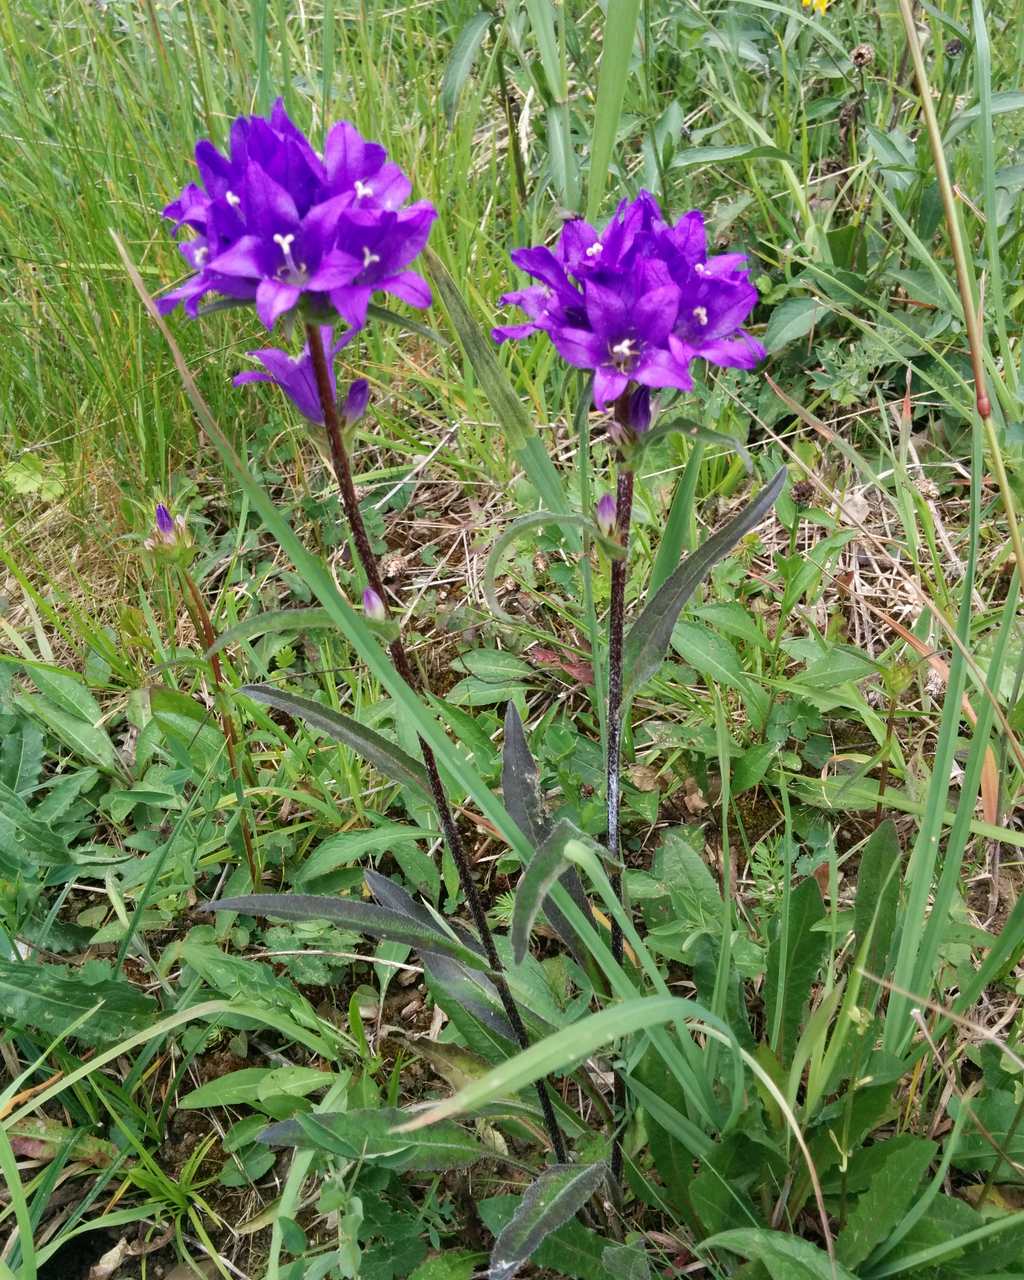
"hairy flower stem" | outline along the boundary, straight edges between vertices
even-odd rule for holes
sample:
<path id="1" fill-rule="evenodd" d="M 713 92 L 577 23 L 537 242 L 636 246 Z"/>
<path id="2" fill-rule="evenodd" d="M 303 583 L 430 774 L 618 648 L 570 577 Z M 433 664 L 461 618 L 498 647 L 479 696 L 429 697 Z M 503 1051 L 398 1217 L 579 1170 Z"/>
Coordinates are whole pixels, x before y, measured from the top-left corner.
<path id="1" fill-rule="evenodd" d="M 421 737 L 419 745 L 443 835 L 456 865 L 461 886 L 483 946 L 502 1005 L 520 1048 L 528 1049 L 529 1041 L 520 1013 L 511 993 L 461 837 L 445 792 L 433 751 Z M 334 470 L 361 564 L 369 585 L 379 595 L 388 618 L 391 614 L 376 558 L 372 550 L 360 509 L 330 380 L 328 365 L 318 326 L 307 324 L 307 334 Z M 538 1081 L 536 1087 L 546 1126 L 558 1163 L 567 1163 L 568 1157 L 562 1134 L 544 1081 Z M 389 643 L 389 652 L 398 673 L 411 688 L 418 689 L 419 683 L 400 635 Z"/>
<path id="2" fill-rule="evenodd" d="M 628 571 L 628 551 L 634 487 L 634 472 L 622 465 L 617 476 L 615 537 L 623 549 L 623 557 L 611 562 L 607 731 L 608 735 L 606 779 L 607 827 L 607 846 L 613 867 L 620 862 L 621 747 L 622 729 L 623 655 L 626 586 Z M 611 1166 L 613 1186 L 620 1187 L 623 1167 L 623 1152 L 620 1129 L 613 1141 Z M 615 1073 L 614 1102 L 621 1120 L 625 1113 L 626 1101 L 625 1084 L 620 1074 Z M 623 934 L 618 922 L 613 921 L 611 941 L 614 960 L 621 964 L 623 957 Z M 622 422 L 626 411 L 628 392 L 615 405 L 615 416 Z M 611 882 L 617 897 L 622 900 L 622 880 L 619 871 L 614 871 Z"/>
<path id="3" fill-rule="evenodd" d="M 181 567 L 179 572 L 191 603 L 190 612 L 202 635 L 204 646 L 208 651 L 215 644 L 217 637 L 208 609 L 198 588 L 190 573 Z M 227 753 L 229 767 L 241 805 L 243 780 L 238 760 L 237 745 L 233 720 L 227 709 L 221 705 L 221 725 Z M 240 808 L 239 821 L 253 892 L 259 894 L 261 886 L 256 855 L 246 813 Z M 216 696 L 218 703 L 222 703 L 224 684 L 222 667 L 218 653 L 211 653 L 208 660 Z"/>

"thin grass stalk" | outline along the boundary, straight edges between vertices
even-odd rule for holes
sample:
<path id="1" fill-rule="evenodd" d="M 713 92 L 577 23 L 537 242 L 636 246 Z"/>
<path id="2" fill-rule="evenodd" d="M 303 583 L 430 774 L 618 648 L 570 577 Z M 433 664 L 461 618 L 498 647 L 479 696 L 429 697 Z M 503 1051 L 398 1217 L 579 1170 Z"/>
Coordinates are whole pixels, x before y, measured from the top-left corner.
<path id="1" fill-rule="evenodd" d="M 918 85 L 922 113 L 931 149 L 949 235 L 965 322 L 975 387 L 976 407 L 999 488 L 1019 579 L 1024 583 L 1024 545 L 1018 523 L 1015 504 L 993 418 L 984 366 L 985 342 L 972 290 L 964 239 L 956 199 L 945 158 L 941 132 L 931 95 L 931 89 L 913 14 L 913 0 L 900 0 L 900 9 Z"/>
<path id="2" fill-rule="evenodd" d="M 444 837 L 456 865 L 461 886 L 486 954 L 494 982 L 507 1017 L 521 1050 L 530 1047 L 527 1032 L 510 990 L 463 843 L 444 789 L 434 753 L 421 736 L 419 744 L 433 799 Z M 326 355 L 318 326 L 311 324 L 306 329 L 335 474 L 360 561 L 370 587 L 376 592 L 389 619 L 391 614 L 378 564 L 369 541 L 355 489 L 350 462 L 342 433 Z M 563 1138 L 544 1081 L 538 1081 L 536 1087 L 546 1126 L 557 1160 L 565 1164 L 568 1158 Z M 389 652 L 398 673 L 409 687 L 418 692 L 419 683 L 399 633 L 389 644 Z"/>

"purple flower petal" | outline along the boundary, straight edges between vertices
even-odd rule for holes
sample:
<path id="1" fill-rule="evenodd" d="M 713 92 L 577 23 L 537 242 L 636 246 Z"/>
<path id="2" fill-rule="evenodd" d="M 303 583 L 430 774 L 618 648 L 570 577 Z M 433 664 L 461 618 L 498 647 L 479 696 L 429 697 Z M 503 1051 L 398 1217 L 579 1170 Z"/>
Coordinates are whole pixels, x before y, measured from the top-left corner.
<path id="1" fill-rule="evenodd" d="M 300 287 L 287 284 L 275 279 L 265 279 L 260 282 L 256 297 L 257 314 L 268 330 L 272 330 L 278 318 L 293 307 L 301 295 Z"/>

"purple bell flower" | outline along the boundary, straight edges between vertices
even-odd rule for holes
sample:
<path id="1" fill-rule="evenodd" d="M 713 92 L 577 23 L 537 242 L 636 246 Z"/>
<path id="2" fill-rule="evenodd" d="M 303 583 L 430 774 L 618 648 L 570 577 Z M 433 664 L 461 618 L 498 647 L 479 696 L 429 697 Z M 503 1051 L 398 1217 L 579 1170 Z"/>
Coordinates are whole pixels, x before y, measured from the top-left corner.
<path id="1" fill-rule="evenodd" d="M 263 364 L 263 370 L 247 370 L 235 376 L 232 383 L 236 386 L 254 382 L 270 382 L 279 387 L 293 403 L 302 415 L 315 424 L 323 425 L 324 418 L 308 341 L 299 356 L 294 357 L 284 350 L 273 348 L 261 349 L 245 353 Z M 336 380 L 334 370 L 334 357 L 348 344 L 356 330 L 347 330 L 337 342 L 332 342 L 333 332 L 331 326 L 322 326 L 319 331 L 327 359 L 332 394 L 336 396 Z"/>
<path id="2" fill-rule="evenodd" d="M 538 283 L 502 296 L 502 303 L 519 305 L 528 322 L 494 328 L 494 341 L 523 338 L 534 332 L 546 332 L 561 356 L 571 365 L 594 371 L 594 403 L 603 410 L 631 387 L 693 389 L 690 365 L 697 357 L 728 367 L 753 368 L 765 355 L 764 348 L 740 328 L 757 302 L 757 292 L 748 279 L 742 254 L 707 258 L 703 214 L 693 210 L 673 226 L 666 222 L 653 196 L 644 191 L 632 202 L 623 201 L 604 230 L 599 232 L 582 220 L 567 222 L 553 251 L 545 246 L 514 250 L 511 260 Z M 631 430 L 642 433 L 650 424 L 649 396 L 629 408 Z"/>
<path id="3" fill-rule="evenodd" d="M 181 303 L 189 316 L 197 316 L 200 303 L 210 293 L 254 305 L 262 322 L 272 330 L 278 318 L 306 302 L 316 314 L 334 310 L 356 329 L 365 324 L 367 305 L 375 291 L 387 292 L 417 307 L 429 306 L 432 297 L 426 281 L 407 268 L 424 246 L 437 211 L 427 201 L 404 207 L 412 185 L 379 144 L 366 141 L 348 121 L 331 127 L 322 158 L 290 119 L 279 99 L 268 119 L 240 117 L 231 126 L 229 153 L 224 155 L 205 139 L 196 145 L 195 156 L 200 182 L 190 184 L 163 211 L 178 231 L 187 226 L 197 234 L 179 247 L 194 274 L 157 302 L 165 314 Z"/>
<path id="4" fill-rule="evenodd" d="M 387 614 L 385 606 L 379 594 L 372 587 L 366 587 L 363 591 L 362 600 L 364 613 L 368 620 L 375 623 L 384 623 L 387 619 Z"/>
<path id="5" fill-rule="evenodd" d="M 342 409 L 342 419 L 346 428 L 350 428 L 364 416 L 369 402 L 369 383 L 364 379 L 357 379 L 352 382 L 348 390 Z"/>
<path id="6" fill-rule="evenodd" d="M 616 500 L 613 494 L 606 493 L 597 501 L 595 514 L 597 525 L 601 532 L 607 536 L 612 536 L 616 526 Z"/>

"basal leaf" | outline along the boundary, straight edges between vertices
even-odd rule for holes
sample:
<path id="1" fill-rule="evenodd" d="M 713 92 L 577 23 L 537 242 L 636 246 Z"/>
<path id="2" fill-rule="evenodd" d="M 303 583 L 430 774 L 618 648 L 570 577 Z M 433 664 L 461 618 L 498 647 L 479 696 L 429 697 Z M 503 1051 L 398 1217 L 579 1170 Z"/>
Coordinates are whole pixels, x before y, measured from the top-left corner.
<path id="1" fill-rule="evenodd" d="M 326 609 L 315 607 L 260 612 L 247 618 L 221 633 L 203 655 L 208 658 L 233 643 L 252 636 L 312 630 L 335 630 L 335 625 Z"/>
<path id="2" fill-rule="evenodd" d="M 90 985 L 76 970 L 37 962 L 21 963 L 0 960 L 0 1021 L 5 1027 L 22 1026 L 39 1030 L 47 1040 L 52 1040 L 86 1013 L 92 1015 L 74 1031 L 75 1038 L 89 1044 L 108 1044 L 149 1026 L 157 1013 L 157 1004 L 126 981 L 111 978 Z"/>
<path id="3" fill-rule="evenodd" d="M 608 1168 L 602 1163 L 586 1165 L 554 1165 L 545 1170 L 523 1195 L 511 1220 L 498 1235 L 491 1254 L 489 1273 L 490 1280 L 510 1280 L 530 1258 L 548 1235 L 569 1220 L 591 1197 L 606 1178 Z"/>
<path id="4" fill-rule="evenodd" d="M 886 820 L 874 831 L 864 847 L 859 865 L 854 915 L 854 931 L 858 948 L 870 937 L 865 963 L 866 970 L 876 977 L 885 976 L 894 940 L 898 911 L 902 855 L 897 831 L 892 820 Z M 873 1004 L 880 990 L 874 984 Z"/>
<path id="5" fill-rule="evenodd" d="M 105 729 L 98 723 L 94 723 L 68 711 L 42 695 L 18 695 L 13 701 L 20 709 L 39 720 L 70 750 L 80 758 L 110 773 L 120 772 L 120 765 L 114 745 Z"/>
<path id="6" fill-rule="evenodd" d="M 385 1107 L 334 1113 L 301 1114 L 289 1120 L 270 1126 L 259 1135 L 259 1141 L 276 1146 L 311 1146 L 351 1160 L 368 1159 L 399 1170 L 446 1170 L 466 1167 L 492 1154 L 477 1138 L 452 1121 L 442 1125 L 433 1134 L 428 1130 L 413 1134 L 394 1134 L 395 1127 L 408 1117 L 407 1112 Z"/>
<path id="7" fill-rule="evenodd" d="M 856 1280 L 855 1276 L 838 1262 L 834 1265 L 825 1251 L 814 1244 L 796 1236 L 763 1228 L 752 1227 L 733 1230 L 718 1234 L 703 1242 L 703 1248 L 707 1250 L 724 1249 L 749 1259 L 759 1260 L 773 1280 Z"/>
<path id="8" fill-rule="evenodd" d="M 786 479 L 786 472 L 783 467 L 751 502 L 725 526 L 710 537 L 685 560 L 648 601 L 626 637 L 624 645 L 624 696 L 626 700 L 656 673 L 670 645 L 675 624 L 685 603 L 717 562 L 729 553 L 743 537 L 758 525 L 777 500 Z"/>
<path id="9" fill-rule="evenodd" d="M 372 936 L 451 956 L 472 969 L 486 970 L 486 961 L 474 950 L 450 934 L 444 932 L 435 921 L 429 926 L 406 915 L 376 904 L 349 899 L 296 894 L 264 894 L 218 900 L 205 905 L 208 911 L 237 911 L 246 914 L 295 921 L 325 921 Z"/>
<path id="10" fill-rule="evenodd" d="M 789 898 L 788 927 L 784 930 L 782 920 L 776 921 L 776 931 L 769 950 L 765 994 L 767 1026 L 774 1037 L 778 1027 L 777 1040 L 773 1039 L 772 1047 L 783 1062 L 789 1061 L 795 1048 L 802 1014 L 828 941 L 827 935 L 813 931 L 811 926 L 825 915 L 821 892 L 815 879 L 809 876 L 792 891 Z"/>
<path id="11" fill-rule="evenodd" d="M 16 794 L 32 790 L 38 781 L 42 766 L 43 754 L 43 735 L 35 721 L 24 719 L 17 722 L 14 730 L 6 734 L 0 747 L 0 781 Z"/>
<path id="12" fill-rule="evenodd" d="M 350 717 L 309 699 L 266 685 L 244 685 L 240 692 L 258 702 L 300 719 L 351 749 L 374 766 L 381 774 L 402 785 L 414 787 L 429 794 L 429 785 L 422 765 L 385 738 Z"/>
<path id="13" fill-rule="evenodd" d="M 866 1259 L 875 1247 L 885 1241 L 918 1197 L 921 1182 L 938 1150 L 936 1142 L 912 1137 L 899 1143 L 880 1143 L 871 1148 L 876 1160 L 872 1182 L 860 1197 L 836 1241 L 836 1257 L 845 1267 L 856 1268 Z"/>

